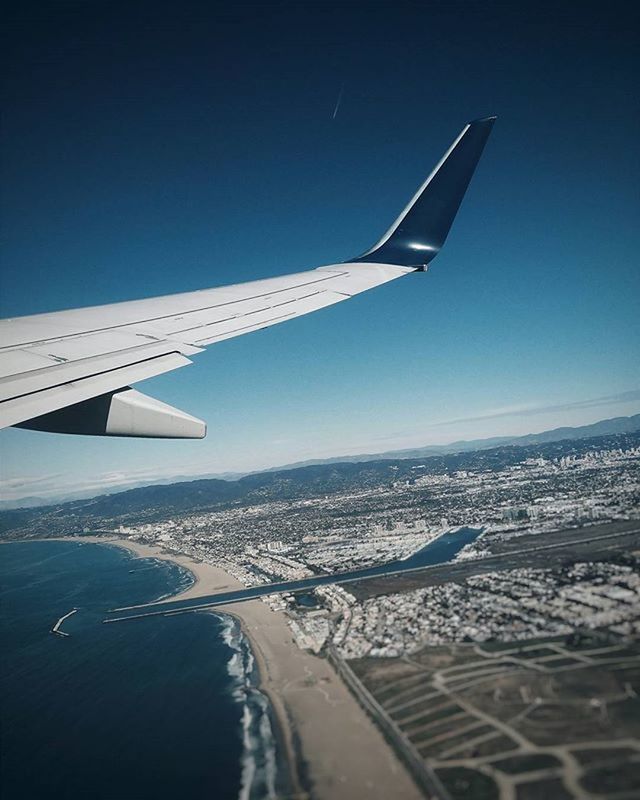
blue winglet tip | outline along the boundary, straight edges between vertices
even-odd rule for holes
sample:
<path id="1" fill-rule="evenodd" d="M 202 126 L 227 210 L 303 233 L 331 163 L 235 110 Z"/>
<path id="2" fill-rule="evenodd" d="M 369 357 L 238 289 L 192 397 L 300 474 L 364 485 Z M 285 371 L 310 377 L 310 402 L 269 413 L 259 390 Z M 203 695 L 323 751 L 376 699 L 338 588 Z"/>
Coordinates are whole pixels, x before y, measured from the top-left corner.
<path id="1" fill-rule="evenodd" d="M 496 117 L 488 116 L 468 123 L 400 216 L 375 246 L 350 262 L 366 261 L 398 265 L 419 269 L 424 267 L 438 254 L 446 239 L 463 197 L 480 158 Z"/>

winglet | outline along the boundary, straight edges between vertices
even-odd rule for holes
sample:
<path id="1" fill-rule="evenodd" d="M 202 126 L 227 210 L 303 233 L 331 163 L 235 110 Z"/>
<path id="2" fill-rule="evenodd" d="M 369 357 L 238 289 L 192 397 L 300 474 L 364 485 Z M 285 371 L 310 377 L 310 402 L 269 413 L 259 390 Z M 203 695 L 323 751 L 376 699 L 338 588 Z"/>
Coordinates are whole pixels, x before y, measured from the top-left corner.
<path id="1" fill-rule="evenodd" d="M 483 150 L 496 118 L 492 116 L 472 121 L 466 125 L 432 172 L 384 236 L 368 251 L 349 262 L 373 262 L 420 268 L 424 268 L 437 255 L 444 243 Z"/>

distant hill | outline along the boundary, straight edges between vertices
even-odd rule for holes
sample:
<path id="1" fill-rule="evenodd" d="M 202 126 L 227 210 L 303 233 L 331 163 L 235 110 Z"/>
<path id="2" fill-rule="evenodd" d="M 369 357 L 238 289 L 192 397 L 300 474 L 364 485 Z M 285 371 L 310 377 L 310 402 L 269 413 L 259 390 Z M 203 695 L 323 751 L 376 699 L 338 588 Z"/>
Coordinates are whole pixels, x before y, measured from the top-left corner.
<path id="1" fill-rule="evenodd" d="M 566 440 L 576 440 L 606 435 L 640 432 L 640 414 L 627 417 L 617 417 L 578 427 L 562 427 L 535 434 L 516 436 L 493 437 L 475 440 L 460 440 L 444 445 L 427 445 L 415 448 L 387 451 L 380 453 L 339 456 L 321 460 L 310 460 L 297 462 L 274 468 L 270 471 L 298 468 L 315 464 L 325 464 L 347 462 L 360 462 L 404 458 L 408 459 L 481 450 L 502 446 L 515 445 L 520 446 Z"/>
<path id="2" fill-rule="evenodd" d="M 567 427 L 516 437 L 498 437 L 384 452 L 375 454 L 354 455 L 299 462 L 253 473 L 231 473 L 190 476 L 183 475 L 157 480 L 153 484 L 113 487 L 110 494 L 97 497 L 79 493 L 67 498 L 59 498 L 54 501 L 34 497 L 23 500 L 0 503 L 0 529 L 7 529 L 6 520 L 13 519 L 12 510 L 33 518 L 37 508 L 91 509 L 90 514 L 111 505 L 109 498 L 117 498 L 130 505 L 132 511 L 158 503 L 160 507 L 180 511 L 213 503 L 238 501 L 247 494 L 245 487 L 272 484 L 272 476 L 310 468 L 344 464 L 348 466 L 341 473 L 350 474 L 352 465 L 356 472 L 363 473 L 363 465 L 373 462 L 396 463 L 407 461 L 406 466 L 411 469 L 415 460 L 480 452 L 511 447 L 525 447 L 563 441 L 575 441 L 640 432 L 640 414 L 627 417 L 618 417 L 579 427 Z M 327 492 L 334 491 L 333 484 L 329 482 Z M 337 480 L 342 489 L 345 485 L 343 480 Z M 312 470 L 305 475 L 314 474 Z"/>
<path id="3" fill-rule="evenodd" d="M 154 485 L 102 496 L 39 508 L 0 511 L 0 533 L 8 532 L 15 537 L 24 525 L 30 525 L 33 535 L 51 535 L 57 531 L 65 533 L 91 528 L 101 520 L 106 520 L 110 526 L 117 520 L 137 523 L 141 520 L 149 522 L 179 514 L 238 507 L 272 501 L 278 502 L 330 495 L 335 493 L 388 486 L 397 482 L 413 482 L 421 475 L 452 474 L 458 471 L 500 470 L 529 458 L 557 459 L 599 450 L 626 449 L 640 446 L 640 431 L 558 441 L 501 445 L 497 447 L 411 458 L 380 459 L 367 461 L 327 463 L 248 475 L 236 480 L 203 479 L 166 485 Z"/>
<path id="4" fill-rule="evenodd" d="M 0 510 L 4 510 L 20 508 L 30 508 L 47 505 L 51 505 L 51 500 L 45 498 L 34 496 L 30 496 L 28 497 L 24 497 L 19 500 L 0 500 Z"/>

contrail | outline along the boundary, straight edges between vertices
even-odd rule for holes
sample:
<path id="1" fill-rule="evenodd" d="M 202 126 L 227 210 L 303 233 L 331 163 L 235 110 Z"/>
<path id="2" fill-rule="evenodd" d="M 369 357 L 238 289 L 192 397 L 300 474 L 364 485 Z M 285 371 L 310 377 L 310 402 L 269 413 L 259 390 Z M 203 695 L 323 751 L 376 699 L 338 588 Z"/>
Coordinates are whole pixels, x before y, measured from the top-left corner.
<path id="1" fill-rule="evenodd" d="M 335 119 L 339 109 L 341 102 L 343 94 L 344 89 L 344 85 L 342 85 L 340 89 L 340 90 L 334 110 L 332 117 L 332 119 Z"/>

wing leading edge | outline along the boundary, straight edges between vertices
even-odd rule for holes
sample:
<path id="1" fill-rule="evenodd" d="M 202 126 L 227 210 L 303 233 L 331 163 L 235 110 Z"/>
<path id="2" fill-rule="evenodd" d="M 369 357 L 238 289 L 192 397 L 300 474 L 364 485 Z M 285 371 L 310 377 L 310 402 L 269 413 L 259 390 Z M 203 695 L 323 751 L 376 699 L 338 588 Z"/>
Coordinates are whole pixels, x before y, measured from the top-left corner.
<path id="1" fill-rule="evenodd" d="M 190 357 L 211 344 L 260 329 L 327 307 L 407 274 L 425 269 L 442 247 L 495 120 L 488 117 L 468 124 L 383 238 L 365 254 L 346 262 L 281 277 L 188 293 L 0 321 L 0 427 L 15 426 L 47 431 L 98 435 L 179 438 L 202 438 L 207 431 L 204 422 L 129 388 L 130 384 L 191 363 Z"/>

